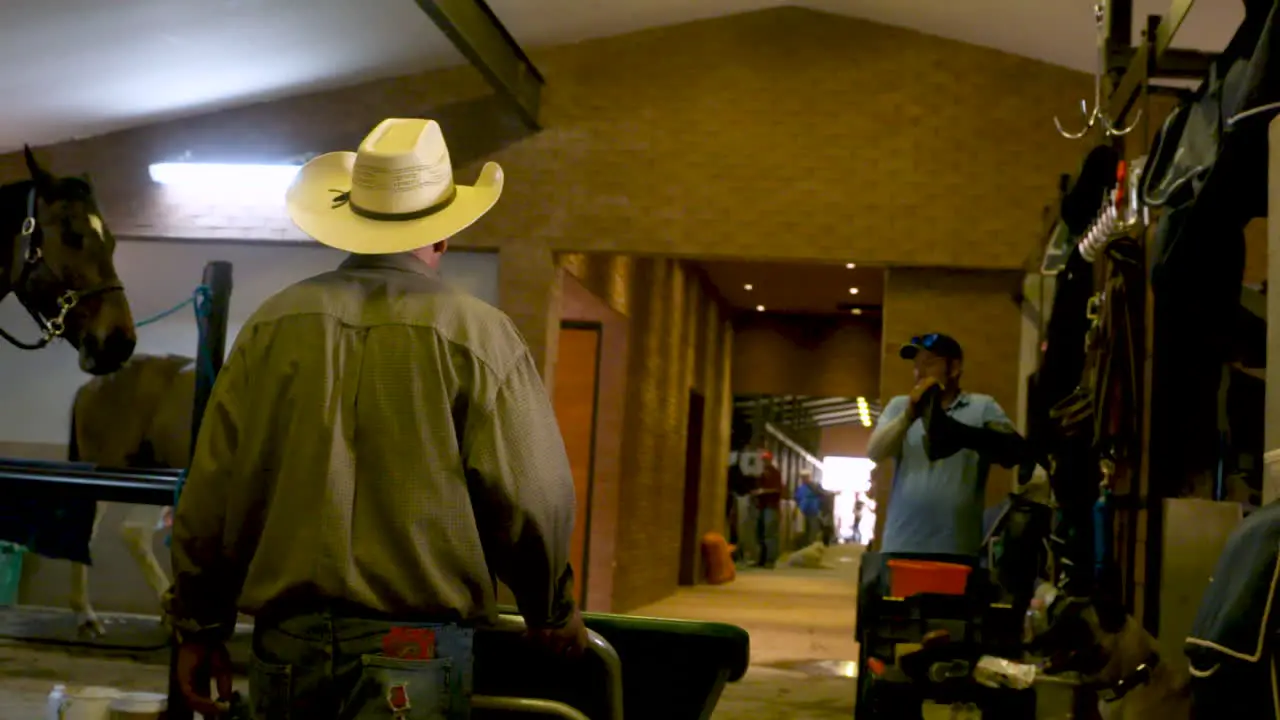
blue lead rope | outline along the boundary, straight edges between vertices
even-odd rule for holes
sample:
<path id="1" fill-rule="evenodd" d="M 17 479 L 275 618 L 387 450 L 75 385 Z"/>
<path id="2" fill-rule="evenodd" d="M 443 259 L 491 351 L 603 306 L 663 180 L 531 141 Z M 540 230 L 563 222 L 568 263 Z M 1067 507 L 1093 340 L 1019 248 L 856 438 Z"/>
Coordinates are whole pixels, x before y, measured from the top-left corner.
<path id="1" fill-rule="evenodd" d="M 135 322 L 135 327 L 143 327 L 157 322 L 173 315 L 190 305 L 195 305 L 197 318 L 200 318 L 200 302 L 207 302 L 204 298 L 210 297 L 210 292 L 207 286 L 199 285 L 193 292 L 190 297 L 170 308 L 140 321 Z"/>

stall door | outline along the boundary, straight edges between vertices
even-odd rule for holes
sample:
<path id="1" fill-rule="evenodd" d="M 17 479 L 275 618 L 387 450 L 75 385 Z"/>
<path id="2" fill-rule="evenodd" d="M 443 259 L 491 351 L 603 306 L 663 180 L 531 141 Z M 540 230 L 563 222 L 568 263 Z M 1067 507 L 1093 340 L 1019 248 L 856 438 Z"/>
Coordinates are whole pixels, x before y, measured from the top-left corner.
<path id="1" fill-rule="evenodd" d="M 578 603 L 585 608 L 589 551 L 590 519 L 596 425 L 601 327 L 599 323 L 582 323 L 565 321 L 561 326 L 553 389 L 553 401 L 558 423 L 563 436 L 575 484 L 577 507 L 570 558 L 576 577 L 575 590 Z"/>

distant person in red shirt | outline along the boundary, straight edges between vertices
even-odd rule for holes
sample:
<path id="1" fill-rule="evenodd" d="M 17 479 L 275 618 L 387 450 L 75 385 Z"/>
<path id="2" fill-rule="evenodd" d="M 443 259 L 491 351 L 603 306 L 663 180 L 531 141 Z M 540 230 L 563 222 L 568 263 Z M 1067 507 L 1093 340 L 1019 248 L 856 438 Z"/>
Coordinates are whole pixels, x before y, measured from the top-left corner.
<path id="1" fill-rule="evenodd" d="M 761 475 L 758 487 L 752 491 L 759 511 L 757 530 L 759 538 L 760 552 L 758 563 L 759 567 L 773 567 L 778 560 L 779 544 L 779 521 L 780 503 L 784 490 L 781 470 L 774 464 L 771 453 L 764 453 L 765 467 Z"/>

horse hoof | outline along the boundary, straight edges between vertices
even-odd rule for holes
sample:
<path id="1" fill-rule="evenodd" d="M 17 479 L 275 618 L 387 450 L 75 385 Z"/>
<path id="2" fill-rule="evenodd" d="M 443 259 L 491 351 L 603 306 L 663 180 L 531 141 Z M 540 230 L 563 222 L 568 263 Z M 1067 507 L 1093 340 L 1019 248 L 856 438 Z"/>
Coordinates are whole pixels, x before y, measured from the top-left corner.
<path id="1" fill-rule="evenodd" d="M 105 627 L 97 618 L 82 621 L 77 630 L 77 635 L 82 639 L 92 640 L 97 639 L 105 635 Z"/>

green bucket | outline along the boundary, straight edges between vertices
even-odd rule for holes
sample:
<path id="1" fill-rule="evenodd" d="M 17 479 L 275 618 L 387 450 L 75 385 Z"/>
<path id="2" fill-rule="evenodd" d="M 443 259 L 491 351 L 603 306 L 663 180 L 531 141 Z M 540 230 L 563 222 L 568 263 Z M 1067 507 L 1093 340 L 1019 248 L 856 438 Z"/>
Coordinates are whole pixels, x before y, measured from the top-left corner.
<path id="1" fill-rule="evenodd" d="M 26 552 L 26 548 L 20 545 L 6 542 L 0 542 L 0 607 L 8 607 L 17 604 L 22 574 L 23 558 Z"/>

